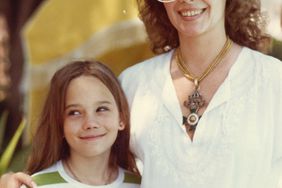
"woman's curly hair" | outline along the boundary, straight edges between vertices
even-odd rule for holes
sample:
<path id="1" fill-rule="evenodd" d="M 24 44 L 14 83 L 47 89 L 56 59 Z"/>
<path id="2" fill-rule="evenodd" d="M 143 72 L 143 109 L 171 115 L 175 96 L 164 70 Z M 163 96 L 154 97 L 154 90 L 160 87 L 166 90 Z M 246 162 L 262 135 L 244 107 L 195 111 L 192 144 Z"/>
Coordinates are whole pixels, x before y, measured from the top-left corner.
<path id="1" fill-rule="evenodd" d="M 243 46 L 246 46 L 255 50 L 265 52 L 269 49 L 271 40 L 269 36 L 265 33 L 265 29 L 266 23 L 265 18 L 261 11 L 261 5 L 260 0 L 226 0 L 225 15 L 225 27 L 227 35 L 235 42 Z M 160 54 L 179 46 L 179 40 L 177 31 L 171 23 L 168 17 L 165 9 L 163 3 L 159 2 L 156 0 L 137 0 L 139 12 L 139 15 L 145 26 L 151 45 L 152 51 L 157 54 Z"/>

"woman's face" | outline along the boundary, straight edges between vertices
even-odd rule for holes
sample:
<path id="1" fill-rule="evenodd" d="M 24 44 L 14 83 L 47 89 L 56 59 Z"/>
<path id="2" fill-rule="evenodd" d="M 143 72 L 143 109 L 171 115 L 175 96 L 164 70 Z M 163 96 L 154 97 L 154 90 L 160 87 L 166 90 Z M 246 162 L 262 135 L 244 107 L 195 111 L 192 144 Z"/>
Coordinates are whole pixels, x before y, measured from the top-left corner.
<path id="1" fill-rule="evenodd" d="M 112 147 L 117 137 L 118 131 L 124 129 L 124 124 L 120 120 L 118 108 L 113 96 L 107 87 L 98 79 L 92 76 L 80 76 L 80 77 L 73 79 L 68 86 L 66 97 L 66 103 L 64 115 L 64 135 L 68 144 L 69 144 L 71 157 L 78 156 L 83 157 L 101 157 L 105 159 L 109 156 Z"/>
<path id="2" fill-rule="evenodd" d="M 208 32 L 213 31 L 220 33 L 225 32 L 224 23 L 224 18 L 225 4 L 226 0 L 176 0 L 169 3 L 164 3 L 165 8 L 167 12 L 169 18 L 174 27 L 176 28 L 180 36 L 183 35 L 187 37 L 195 37 Z"/>

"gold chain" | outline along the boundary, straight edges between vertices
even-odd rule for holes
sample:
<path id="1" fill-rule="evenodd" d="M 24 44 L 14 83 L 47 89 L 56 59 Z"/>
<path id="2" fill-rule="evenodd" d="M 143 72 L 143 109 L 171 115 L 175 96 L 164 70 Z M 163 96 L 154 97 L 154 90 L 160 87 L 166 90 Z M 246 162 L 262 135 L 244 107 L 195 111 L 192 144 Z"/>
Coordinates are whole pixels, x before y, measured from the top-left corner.
<path id="1" fill-rule="evenodd" d="M 197 88 L 199 84 L 210 72 L 212 72 L 215 68 L 221 61 L 229 51 L 231 48 L 232 44 L 232 40 L 228 39 L 230 38 L 228 36 L 227 39 L 221 51 L 209 65 L 201 75 L 201 76 L 198 77 L 192 74 L 188 67 L 184 62 L 182 57 L 181 55 L 180 48 L 177 49 L 176 54 L 177 60 L 176 62 L 181 71 L 186 78 L 193 82 Z"/>

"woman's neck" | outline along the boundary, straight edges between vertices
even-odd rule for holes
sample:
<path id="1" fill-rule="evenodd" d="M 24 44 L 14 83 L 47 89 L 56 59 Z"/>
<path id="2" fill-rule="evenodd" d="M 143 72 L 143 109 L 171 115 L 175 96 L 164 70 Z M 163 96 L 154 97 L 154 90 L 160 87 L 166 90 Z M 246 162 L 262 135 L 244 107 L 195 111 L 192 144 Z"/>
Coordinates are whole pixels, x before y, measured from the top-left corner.
<path id="1" fill-rule="evenodd" d="M 219 32 L 222 34 L 217 34 L 217 35 L 210 33 L 203 34 L 199 36 L 195 37 L 190 37 L 180 36 L 180 46 L 179 46 L 182 57 L 184 61 L 190 68 L 192 72 L 196 75 L 198 75 L 202 73 L 220 52 L 226 41 L 227 37 L 225 33 L 226 32 Z"/>
<path id="2" fill-rule="evenodd" d="M 71 157 L 65 160 L 64 160 L 63 164 L 66 171 L 73 179 L 82 183 L 92 185 L 103 185 L 108 184 L 112 182 L 117 178 L 118 172 L 117 168 L 111 168 L 109 165 L 109 158 L 105 159 L 106 158 L 90 158 L 79 156 L 71 156 Z"/>

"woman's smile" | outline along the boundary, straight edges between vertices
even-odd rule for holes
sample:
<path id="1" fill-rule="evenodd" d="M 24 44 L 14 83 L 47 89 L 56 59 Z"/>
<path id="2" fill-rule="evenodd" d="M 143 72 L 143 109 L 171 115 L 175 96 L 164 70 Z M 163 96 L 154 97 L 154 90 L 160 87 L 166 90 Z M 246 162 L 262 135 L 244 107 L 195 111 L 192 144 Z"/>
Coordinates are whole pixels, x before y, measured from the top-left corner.
<path id="1" fill-rule="evenodd" d="M 193 10 L 185 10 L 179 11 L 179 14 L 184 17 L 195 17 L 199 15 L 203 14 L 206 9 L 195 9 Z"/>

